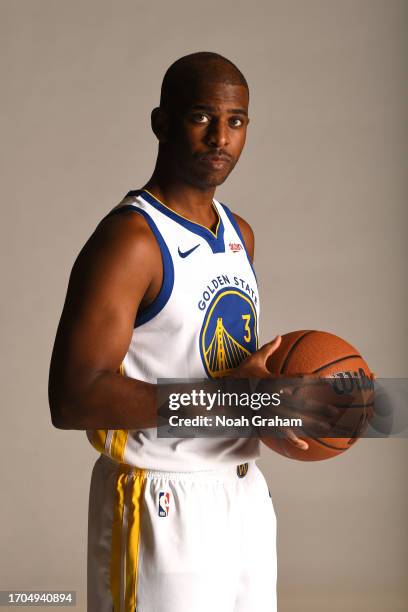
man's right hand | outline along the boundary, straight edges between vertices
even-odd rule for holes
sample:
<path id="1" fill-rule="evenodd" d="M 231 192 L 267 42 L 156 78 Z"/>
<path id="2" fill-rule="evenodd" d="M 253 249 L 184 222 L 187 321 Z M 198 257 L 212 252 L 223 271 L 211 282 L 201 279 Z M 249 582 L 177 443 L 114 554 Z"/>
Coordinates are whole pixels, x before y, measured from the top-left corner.
<path id="1" fill-rule="evenodd" d="M 255 352 L 247 357 L 239 366 L 230 373 L 230 376 L 234 378 L 273 378 L 273 376 L 267 368 L 266 365 L 268 359 L 280 345 L 282 339 L 280 335 L 277 335 L 273 340 L 265 344 Z"/>
<path id="2" fill-rule="evenodd" d="M 279 348 L 282 338 L 278 334 L 273 340 L 265 344 L 258 350 L 249 356 L 235 369 L 230 374 L 231 378 L 264 379 L 274 380 L 278 383 L 275 392 L 280 390 L 283 400 L 280 405 L 267 410 L 269 417 L 278 416 L 282 418 L 300 418 L 307 428 L 323 436 L 331 430 L 333 421 L 339 418 L 342 411 L 331 405 L 330 402 L 309 400 L 305 401 L 298 392 L 299 387 L 318 386 L 322 387 L 325 383 L 315 376 L 307 375 L 290 380 L 282 379 L 269 371 L 266 364 L 270 356 Z M 306 450 L 310 447 L 307 442 L 298 437 L 291 427 L 281 427 L 280 430 L 288 441 L 296 447 L 302 450 Z M 262 388 L 269 387 L 270 383 L 266 380 L 264 385 L 260 382 Z M 259 383 L 256 388 L 259 393 Z"/>
<path id="3" fill-rule="evenodd" d="M 277 335 L 273 340 L 265 344 L 254 353 L 249 356 L 235 369 L 229 374 L 234 378 L 244 378 L 251 379 L 262 378 L 273 379 L 274 375 L 270 372 L 266 366 L 267 360 L 280 345 L 282 340 L 281 336 Z M 308 444 L 297 436 L 291 428 L 285 428 L 283 432 L 287 440 L 288 440 L 297 447 L 303 450 L 308 450 Z"/>

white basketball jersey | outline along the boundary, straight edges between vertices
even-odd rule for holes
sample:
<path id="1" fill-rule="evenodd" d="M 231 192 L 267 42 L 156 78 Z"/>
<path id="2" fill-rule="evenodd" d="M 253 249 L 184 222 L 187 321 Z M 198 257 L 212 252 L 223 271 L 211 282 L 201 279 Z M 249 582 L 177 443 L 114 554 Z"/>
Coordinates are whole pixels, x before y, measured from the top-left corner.
<path id="1" fill-rule="evenodd" d="M 212 378 L 225 375 L 258 348 L 259 298 L 256 279 L 238 224 L 227 207 L 214 199 L 212 204 L 219 219 L 215 231 L 187 219 L 166 206 L 146 190 L 129 192 L 119 205 L 109 215 L 131 210 L 145 218 L 160 247 L 163 266 L 163 281 L 159 293 L 153 302 L 137 314 L 131 341 L 120 370 L 123 375 L 152 383 L 163 378 Z M 193 471 L 211 469 L 223 465 L 243 463 L 259 457 L 259 440 L 254 438 L 158 438 L 156 428 L 132 430 L 87 430 L 87 437 L 96 449 L 117 461 L 141 468 L 170 471 Z"/>

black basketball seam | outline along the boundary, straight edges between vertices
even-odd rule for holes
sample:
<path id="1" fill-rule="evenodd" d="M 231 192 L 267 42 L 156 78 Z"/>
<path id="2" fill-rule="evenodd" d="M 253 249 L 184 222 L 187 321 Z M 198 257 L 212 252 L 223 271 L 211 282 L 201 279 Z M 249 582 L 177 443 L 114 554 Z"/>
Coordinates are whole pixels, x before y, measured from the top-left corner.
<path id="1" fill-rule="evenodd" d="M 324 446 L 333 450 L 341 451 L 342 452 L 348 448 L 345 448 L 339 447 L 323 442 L 321 438 L 317 438 L 309 434 L 305 428 L 303 427 L 298 428 L 300 429 L 305 433 L 306 437 L 307 437 L 320 444 Z M 349 437 L 345 436 L 345 438 L 349 439 Z"/>
<path id="2" fill-rule="evenodd" d="M 343 451 L 348 450 L 346 446 L 346 448 L 334 446 L 335 445 L 331 445 L 325 442 L 323 442 L 323 440 L 319 438 L 314 441 L 330 449 L 335 450 L 341 452 L 345 452 Z M 348 440 L 351 438 L 347 438 Z"/>
<path id="3" fill-rule="evenodd" d="M 351 355 L 345 356 L 328 363 L 322 366 L 321 366 L 312 372 L 314 374 L 324 369 L 342 361 L 354 358 L 360 358 L 362 359 L 361 355 L 357 354 L 353 354 Z"/>
<path id="4" fill-rule="evenodd" d="M 307 330 L 303 335 L 298 338 L 290 348 L 280 369 L 280 370 L 279 374 L 283 374 L 288 364 L 288 362 L 292 353 L 295 348 L 303 339 L 305 337 L 310 334 L 315 332 L 317 330 Z"/>

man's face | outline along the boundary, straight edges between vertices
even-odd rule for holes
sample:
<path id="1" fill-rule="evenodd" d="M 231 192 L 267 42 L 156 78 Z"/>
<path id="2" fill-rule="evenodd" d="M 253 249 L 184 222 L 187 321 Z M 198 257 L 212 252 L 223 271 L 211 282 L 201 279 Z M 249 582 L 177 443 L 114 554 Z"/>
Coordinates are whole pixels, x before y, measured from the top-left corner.
<path id="1" fill-rule="evenodd" d="M 211 189 L 223 183 L 238 161 L 245 142 L 248 120 L 248 91 L 245 86 L 215 82 L 203 83 L 196 85 L 189 98 L 182 103 L 171 122 L 168 142 L 175 170 L 181 179 L 201 190 Z"/>

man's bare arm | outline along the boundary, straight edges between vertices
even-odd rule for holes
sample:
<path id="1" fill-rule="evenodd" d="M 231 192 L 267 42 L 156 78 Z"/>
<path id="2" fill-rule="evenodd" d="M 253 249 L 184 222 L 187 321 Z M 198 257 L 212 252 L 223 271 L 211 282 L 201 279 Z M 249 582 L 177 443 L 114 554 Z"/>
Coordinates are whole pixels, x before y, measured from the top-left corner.
<path id="1" fill-rule="evenodd" d="M 120 428 L 129 429 L 155 426 L 155 413 L 156 385 L 121 376 L 118 369 L 129 347 L 137 311 L 144 297 L 157 293 L 161 283 L 162 265 L 159 247 L 145 220 L 141 215 L 130 212 L 116 215 L 103 221 L 82 250 L 73 267 L 64 307 L 58 329 L 51 361 L 49 383 L 49 397 L 52 421 L 56 427 L 67 429 Z"/>

